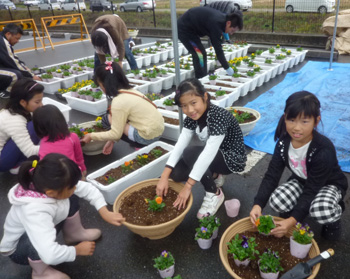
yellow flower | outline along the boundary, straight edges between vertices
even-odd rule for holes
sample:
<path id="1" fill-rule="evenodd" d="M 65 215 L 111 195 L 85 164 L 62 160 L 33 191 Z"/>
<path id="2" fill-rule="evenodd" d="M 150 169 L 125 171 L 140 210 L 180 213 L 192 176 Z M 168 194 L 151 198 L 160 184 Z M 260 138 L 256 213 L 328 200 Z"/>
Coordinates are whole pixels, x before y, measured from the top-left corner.
<path id="1" fill-rule="evenodd" d="M 305 234 L 305 230 L 302 230 L 301 228 L 300 233 L 301 235 Z"/>
<path id="2" fill-rule="evenodd" d="M 98 122 L 96 121 L 101 121 L 102 119 L 102 117 L 97 117 L 95 121 Z"/>
<path id="3" fill-rule="evenodd" d="M 148 158 L 148 155 L 146 154 L 145 153 L 142 157 L 146 159 Z"/>

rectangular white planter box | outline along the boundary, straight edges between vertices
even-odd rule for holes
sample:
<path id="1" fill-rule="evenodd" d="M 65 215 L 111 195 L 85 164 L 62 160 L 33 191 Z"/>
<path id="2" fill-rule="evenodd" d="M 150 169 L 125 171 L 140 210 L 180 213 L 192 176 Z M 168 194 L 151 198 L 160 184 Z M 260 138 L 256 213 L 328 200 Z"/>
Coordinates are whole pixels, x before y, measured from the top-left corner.
<path id="1" fill-rule="evenodd" d="M 44 97 L 42 101 L 43 105 L 47 105 L 50 104 L 55 106 L 61 111 L 64 116 L 67 123 L 69 122 L 69 112 L 71 109 L 72 108 L 68 106 L 54 100 L 50 98 L 46 97 Z"/>
<path id="2" fill-rule="evenodd" d="M 173 141 L 175 142 L 177 141 L 180 134 L 180 126 L 167 123 L 164 122 L 164 131 L 162 135 L 162 138 L 168 139 Z M 178 112 L 173 112 L 161 109 L 159 109 L 162 115 L 167 117 L 179 120 L 179 117 Z M 183 119 L 186 117 L 184 114 Z"/>
<path id="3" fill-rule="evenodd" d="M 44 87 L 44 92 L 49 94 L 53 94 L 58 91 L 61 87 L 61 80 L 58 78 L 54 77 L 52 82 L 37 81 L 38 83 L 43 85 Z"/>
<path id="4" fill-rule="evenodd" d="M 71 96 L 71 92 L 68 92 L 62 95 L 65 97 L 67 101 L 69 106 L 73 109 L 80 111 L 97 116 L 99 116 L 105 114 L 107 110 L 107 106 L 108 104 L 106 96 L 103 94 L 100 100 L 96 101 L 89 101 L 74 97 Z"/>
<path id="5" fill-rule="evenodd" d="M 82 71 L 84 72 L 80 74 L 76 74 L 75 77 L 75 81 L 78 82 L 82 82 L 84 80 L 88 80 L 89 74 L 88 72 Z"/>
<path id="6" fill-rule="evenodd" d="M 68 88 L 72 87 L 75 82 L 75 75 L 70 75 L 69 77 L 59 78 L 61 82 L 61 88 Z"/>
<path id="7" fill-rule="evenodd" d="M 145 94 L 147 94 L 149 89 L 149 82 L 139 79 L 131 78 L 127 78 L 130 80 L 128 81 L 132 83 L 136 83 L 139 84 L 132 88 L 136 90 L 137 90 L 142 93 Z"/>
<path id="8" fill-rule="evenodd" d="M 130 186 L 136 183 L 147 179 L 156 178 L 160 176 L 165 166 L 167 160 L 174 146 L 168 144 L 160 141 L 157 141 L 116 161 L 92 173 L 87 176 L 87 181 L 92 183 L 95 187 L 99 189 L 103 195 L 107 203 L 113 204 L 117 196 L 124 190 Z M 106 186 L 101 184 L 94 179 L 103 175 L 109 170 L 117 167 L 123 164 L 127 161 L 133 160 L 137 155 L 150 152 L 154 148 L 156 147 L 159 146 L 169 151 L 169 152 L 146 165 L 139 169 L 133 172 Z"/>

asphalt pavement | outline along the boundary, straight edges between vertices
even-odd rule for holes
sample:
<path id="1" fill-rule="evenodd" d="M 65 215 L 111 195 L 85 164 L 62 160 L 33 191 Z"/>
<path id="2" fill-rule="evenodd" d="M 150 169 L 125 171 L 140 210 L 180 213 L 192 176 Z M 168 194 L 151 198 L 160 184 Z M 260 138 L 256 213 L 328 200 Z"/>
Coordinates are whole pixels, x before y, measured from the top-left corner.
<path id="1" fill-rule="evenodd" d="M 153 266 L 153 258 L 157 257 L 163 250 L 168 250 L 174 255 L 176 263 L 175 270 L 175 275 L 180 274 L 184 279 L 217 278 L 231 278 L 220 261 L 218 248 L 221 236 L 227 227 L 237 220 L 248 216 L 253 203 L 253 199 L 272 156 L 267 154 L 245 174 L 232 174 L 227 177 L 223 189 L 226 199 L 236 198 L 240 200 L 241 206 L 239 215 L 234 218 L 227 217 L 224 207 L 220 208 L 217 215 L 221 220 L 222 225 L 219 231 L 219 237 L 209 250 L 201 250 L 194 239 L 195 229 L 198 224 L 196 214 L 201 204 L 204 194 L 203 188 L 198 182 L 193 189 L 194 202 L 190 211 L 184 220 L 170 236 L 159 240 L 151 240 L 143 238 L 131 232 L 125 227 L 115 227 L 103 221 L 95 210 L 86 201 L 81 201 L 81 211 L 82 221 L 86 228 L 97 227 L 102 230 L 103 236 L 97 243 L 94 255 L 89 257 L 78 257 L 74 262 L 60 264 L 56 268 L 68 274 L 74 279 L 108 279 L 121 278 L 125 279 L 160 278 L 156 270 Z M 347 261 L 350 249 L 348 236 L 350 232 L 350 221 L 348 208 L 344 213 L 342 218 L 343 232 L 340 241 L 334 242 L 324 240 L 320 236 L 321 227 L 309 218 L 306 219 L 315 233 L 315 239 L 322 251 L 332 247 L 335 251 L 335 255 L 330 259 L 322 263 L 317 279 L 349 279 L 350 267 Z M 48 49 L 45 53 L 43 50 L 20 53 L 19 57 L 31 68 L 35 65 L 44 66 L 88 56 L 93 54 L 93 48 L 86 42 L 81 42 L 64 46 L 57 46 L 54 50 Z M 122 140 L 115 145 L 111 155 L 84 156 L 88 174 L 134 151 L 130 145 Z M 31 278 L 31 270 L 29 266 L 21 266 L 13 263 L 6 257 L 0 257 L 0 279 L 22 279 Z M 7 199 L 7 192 L 16 182 L 16 177 L 8 173 L 0 173 L 0 238 L 3 233 L 3 224 L 10 205 Z M 298 71 L 306 62 L 300 64 L 271 80 L 237 101 L 232 105 L 243 106 L 285 79 L 286 73 Z M 70 122 L 79 123 L 95 119 L 95 116 L 72 110 L 70 114 Z M 350 60 L 348 56 L 340 56 L 338 62 L 348 63 Z M 345 198 L 346 206 L 349 206 L 349 193 Z M 0 98 L 0 108 L 4 107 L 5 101 Z M 23 44 L 29 41 L 30 37 L 23 37 Z M 281 179 L 286 179 L 289 174 L 287 170 Z M 268 207 L 264 213 L 273 213 Z M 58 241 L 62 243 L 62 236 L 58 235 Z M 350 182 L 350 173 L 345 174 Z M 45 97 L 56 98 L 53 94 Z M 252 152 L 247 146 L 247 153 Z M 143 43 L 148 39 L 143 38 Z"/>

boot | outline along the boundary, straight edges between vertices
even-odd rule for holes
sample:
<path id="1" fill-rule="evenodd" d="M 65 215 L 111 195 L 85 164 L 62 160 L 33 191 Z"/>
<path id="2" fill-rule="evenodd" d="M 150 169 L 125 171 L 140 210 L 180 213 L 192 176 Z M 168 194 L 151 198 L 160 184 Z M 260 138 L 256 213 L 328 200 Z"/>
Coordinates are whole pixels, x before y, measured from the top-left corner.
<path id="1" fill-rule="evenodd" d="M 84 241 L 93 241 L 97 239 L 101 236 L 101 231 L 98 229 L 86 229 L 82 226 L 79 211 L 74 215 L 67 218 L 65 221 L 62 229 L 63 233 L 64 240 L 66 244 L 71 244 Z"/>
<path id="2" fill-rule="evenodd" d="M 342 227 L 341 224 L 341 220 L 338 220 L 338 221 L 331 223 L 326 224 L 322 226 L 321 236 L 325 239 L 327 240 L 334 241 L 339 240 L 339 239 L 341 236 Z"/>
<path id="3" fill-rule="evenodd" d="M 59 271 L 51 267 L 40 260 L 36 260 L 34 261 L 29 258 L 28 257 L 29 263 L 30 267 L 31 265 L 32 271 L 32 279 L 70 279 L 70 277 L 66 274 Z"/>

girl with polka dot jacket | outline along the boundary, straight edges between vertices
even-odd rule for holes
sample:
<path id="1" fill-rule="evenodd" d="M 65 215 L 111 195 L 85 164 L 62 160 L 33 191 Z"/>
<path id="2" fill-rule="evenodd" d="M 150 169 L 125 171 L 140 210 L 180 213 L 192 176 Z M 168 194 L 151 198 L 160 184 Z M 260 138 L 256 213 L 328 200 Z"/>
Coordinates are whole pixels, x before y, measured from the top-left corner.
<path id="1" fill-rule="evenodd" d="M 186 181 L 185 185 L 179 194 L 173 205 L 179 209 L 184 208 L 191 193 L 191 189 L 198 180 L 202 183 L 206 192 L 202 205 L 197 214 L 198 219 L 211 215 L 214 215 L 224 201 L 224 194 L 220 188 L 224 182 L 224 176 L 233 172 L 239 172 L 244 170 L 246 160 L 246 156 L 242 132 L 236 119 L 229 111 L 210 103 L 210 96 L 205 90 L 203 86 L 198 80 L 193 78 L 183 81 L 179 86 L 175 96 L 175 103 L 180 107 L 187 116 L 184 121 L 184 126 L 180 136 L 162 174 L 156 190 L 158 196 L 166 196 L 168 189 L 168 179 L 170 178 L 177 182 Z M 195 134 L 203 144 L 192 143 Z"/>

